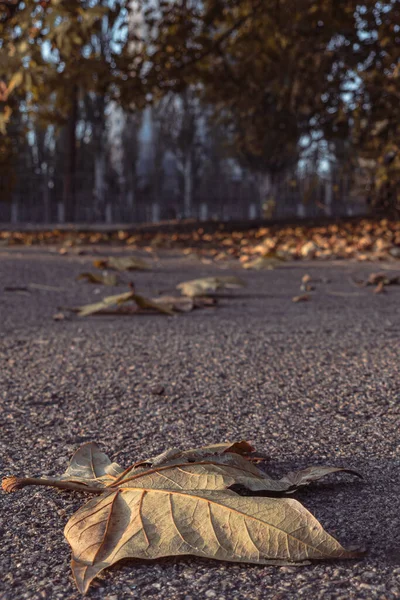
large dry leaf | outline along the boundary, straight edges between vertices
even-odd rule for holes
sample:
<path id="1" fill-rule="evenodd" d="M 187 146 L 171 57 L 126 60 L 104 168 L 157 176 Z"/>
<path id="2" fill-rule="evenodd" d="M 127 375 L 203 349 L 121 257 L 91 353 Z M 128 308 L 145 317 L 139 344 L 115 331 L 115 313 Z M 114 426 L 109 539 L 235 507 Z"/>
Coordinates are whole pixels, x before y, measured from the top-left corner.
<path id="1" fill-rule="evenodd" d="M 177 285 L 177 289 L 179 289 L 184 296 L 194 297 L 199 296 L 203 296 L 214 293 L 218 290 L 223 289 L 233 289 L 246 286 L 245 282 L 240 278 L 233 276 L 222 276 L 218 277 L 209 277 L 183 282 Z"/>
<path id="2" fill-rule="evenodd" d="M 12 478 L 3 481 L 3 489 L 10 491 L 29 485 L 50 485 L 87 491 L 97 495 L 74 514 L 65 527 L 65 535 L 72 548 L 72 568 L 79 591 L 85 593 L 93 579 L 103 570 L 123 558 L 155 559 L 166 556 L 191 555 L 228 561 L 267 564 L 284 561 L 299 562 L 316 559 L 351 558 L 360 555 L 344 549 L 299 502 L 287 498 L 260 497 L 259 492 L 275 492 L 290 491 L 330 473 L 343 470 L 335 467 L 314 467 L 295 473 L 291 473 L 279 481 L 274 480 L 255 466 L 249 458 L 253 455 L 252 445 L 243 442 L 219 444 L 185 451 L 171 449 L 154 458 L 139 462 L 124 471 L 114 463 L 93 443 L 86 444 L 76 452 L 67 470 L 59 480 L 22 479 Z M 237 486 L 257 493 L 257 497 L 240 495 L 234 491 Z"/>
<path id="3" fill-rule="evenodd" d="M 76 513 L 67 524 L 64 533 L 72 549 L 72 570 L 79 590 L 85 593 L 94 577 L 107 567 L 124 558 L 154 559 L 168 556 L 191 555 L 228 561 L 268 564 L 272 561 L 303 561 L 311 559 L 351 558 L 357 555 L 345 550 L 300 503 L 292 499 L 260 498 L 241 497 L 230 491 L 199 491 L 195 493 L 179 489 L 158 489 L 153 487 L 147 488 L 136 488 L 122 487 L 90 501 Z"/>
<path id="4" fill-rule="evenodd" d="M 126 257 L 109 257 L 106 259 L 102 259 L 96 260 L 92 263 L 96 268 L 105 269 L 103 268 L 113 269 L 119 271 L 146 270 L 148 270 L 152 268 L 150 264 L 146 261 L 142 259 L 131 256 Z"/>

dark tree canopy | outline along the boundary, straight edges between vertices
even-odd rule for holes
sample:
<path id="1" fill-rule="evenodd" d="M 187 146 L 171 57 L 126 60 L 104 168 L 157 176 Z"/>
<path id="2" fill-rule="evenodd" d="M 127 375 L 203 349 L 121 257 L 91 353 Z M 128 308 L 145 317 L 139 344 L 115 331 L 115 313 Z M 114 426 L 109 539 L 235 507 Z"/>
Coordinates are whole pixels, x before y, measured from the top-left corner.
<path id="1" fill-rule="evenodd" d="M 213 110 L 215 120 L 226 129 L 232 150 L 242 162 L 256 171 L 279 173 L 298 161 L 301 142 L 323 138 L 336 147 L 345 147 L 355 166 L 367 169 L 372 177 L 371 193 L 377 205 L 396 210 L 400 167 L 399 140 L 400 7 L 398 1 L 314 0 L 184 0 L 150 2 L 63 0 L 44 0 L 25 3 L 14 0 L 0 2 L 2 48 L 6 51 L 0 60 L 0 129 L 5 133 L 13 111 L 30 110 L 39 118 L 55 124 L 67 123 L 73 114 L 76 97 L 86 92 L 107 95 L 127 110 L 133 110 L 160 99 L 168 92 L 181 92 L 189 86 Z M 11 150 L 3 141 L 2 154 Z"/>

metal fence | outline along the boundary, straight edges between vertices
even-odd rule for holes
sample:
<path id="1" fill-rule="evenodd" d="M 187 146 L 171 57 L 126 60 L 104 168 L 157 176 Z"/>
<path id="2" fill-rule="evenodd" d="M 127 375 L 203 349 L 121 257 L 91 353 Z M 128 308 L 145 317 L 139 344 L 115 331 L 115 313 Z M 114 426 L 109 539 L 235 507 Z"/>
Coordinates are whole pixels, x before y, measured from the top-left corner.
<path id="1" fill-rule="evenodd" d="M 227 221 L 265 218 L 286 219 L 291 217 L 304 218 L 324 216 L 343 216 L 363 214 L 367 211 L 366 194 L 357 190 L 348 176 L 286 174 L 272 185 L 262 186 L 255 180 L 221 179 L 214 182 L 199 182 L 194 190 L 191 203 L 191 214 L 183 214 L 183 194 L 176 189 L 163 189 L 160 193 L 160 186 L 154 182 L 140 187 L 134 191 L 125 185 L 108 184 L 101 201 L 95 196 L 92 179 L 86 179 L 84 173 L 78 173 L 74 222 L 79 223 L 131 224 L 189 217 L 201 220 L 215 219 Z M 30 223 L 34 224 L 65 223 L 65 213 L 61 189 L 50 182 L 41 174 L 26 176 L 19 174 L 17 189 L 7 198 L 0 198 L 0 223 L 15 225 Z"/>

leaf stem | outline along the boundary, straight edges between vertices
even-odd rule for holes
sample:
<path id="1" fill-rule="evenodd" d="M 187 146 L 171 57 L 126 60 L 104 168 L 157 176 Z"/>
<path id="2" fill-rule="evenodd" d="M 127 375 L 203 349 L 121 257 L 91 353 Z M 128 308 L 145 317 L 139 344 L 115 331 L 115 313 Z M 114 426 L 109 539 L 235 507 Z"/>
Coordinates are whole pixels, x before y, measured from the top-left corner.
<path id="1" fill-rule="evenodd" d="M 91 487 L 81 483 L 54 479 L 32 478 L 22 478 L 11 476 L 12 477 L 7 477 L 2 480 L 2 488 L 6 493 L 10 493 L 31 485 L 34 486 L 47 486 L 81 492 L 93 494 L 100 494 L 104 492 L 104 488 Z"/>

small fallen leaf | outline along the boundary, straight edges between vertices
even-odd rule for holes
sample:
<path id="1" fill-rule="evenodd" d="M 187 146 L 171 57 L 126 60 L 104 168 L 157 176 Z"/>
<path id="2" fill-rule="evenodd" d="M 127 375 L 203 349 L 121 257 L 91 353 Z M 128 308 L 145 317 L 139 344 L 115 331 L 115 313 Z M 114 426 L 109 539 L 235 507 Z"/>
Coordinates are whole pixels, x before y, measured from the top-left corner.
<path id="1" fill-rule="evenodd" d="M 152 301 L 159 306 L 163 306 L 167 308 L 172 311 L 183 312 L 189 312 L 194 309 L 195 305 L 193 298 L 182 296 L 176 296 L 178 297 L 170 296 L 161 296 L 156 298 L 152 298 Z"/>
<path id="2" fill-rule="evenodd" d="M 79 317 L 84 317 L 100 313 L 117 315 L 132 314 L 137 313 L 138 309 L 149 310 L 168 315 L 172 315 L 175 313 L 168 305 L 158 304 L 150 299 L 138 294 L 134 291 L 130 291 L 121 294 L 104 297 L 101 301 L 82 306 L 71 310 L 77 313 Z M 123 310 L 109 310 L 115 307 L 120 307 L 131 301 L 133 302 L 134 310 L 131 308 L 126 312 Z"/>
<path id="3" fill-rule="evenodd" d="M 83 317 L 91 315 L 101 311 L 105 309 L 119 305 L 134 299 L 135 293 L 130 291 L 125 293 L 106 297 L 99 302 L 86 305 L 82 306 L 77 309 L 78 313 L 78 316 Z"/>
<path id="4" fill-rule="evenodd" d="M 374 293 L 380 293 L 384 292 L 384 287 L 390 285 L 400 285 L 400 276 L 389 276 L 387 273 L 381 272 L 379 273 L 374 273 L 370 274 L 367 280 L 362 280 L 354 278 L 350 279 L 352 283 L 359 287 L 372 286 L 376 286 Z"/>
<path id="5" fill-rule="evenodd" d="M 247 284 L 241 279 L 235 276 L 221 276 L 219 277 L 210 277 L 192 280 L 180 283 L 176 287 L 180 290 L 183 295 L 191 297 L 200 296 L 205 296 L 208 294 L 212 294 L 221 289 L 233 289 L 243 287 Z"/>
<path id="6" fill-rule="evenodd" d="M 133 298 L 134 302 L 138 305 L 138 307 L 145 310 L 148 309 L 164 314 L 169 315 L 174 315 L 174 310 L 168 306 L 161 303 L 157 303 L 152 300 L 140 295 L 135 293 Z"/>
<path id="7" fill-rule="evenodd" d="M 358 558 L 362 553 L 345 549 L 323 529 L 320 523 L 296 500 L 279 497 L 242 496 L 234 491 L 235 486 L 257 494 L 267 492 L 280 493 L 293 492 L 296 487 L 308 484 L 328 474 L 347 470 L 333 467 L 311 467 L 297 473 L 290 473 L 280 480 L 275 481 L 245 458 L 254 450 L 246 441 L 232 444 L 219 444 L 187 451 L 170 449 L 150 461 L 141 461 L 124 470 L 105 455 L 95 443 L 85 444 L 75 453 L 67 470 L 59 479 L 44 479 L 9 477 L 2 480 L 3 491 L 12 492 L 29 485 L 44 485 L 90 493 L 96 496 L 76 512 L 67 523 L 64 532 L 72 550 L 72 570 L 79 591 L 86 593 L 93 579 L 102 571 L 123 558 L 155 559 L 167 556 L 191 555 L 228 561 L 279 565 L 283 562 L 299 562 L 340 558 Z"/>
<path id="8" fill-rule="evenodd" d="M 88 272 L 85 272 L 80 274 L 77 278 L 77 280 L 85 280 L 89 282 L 89 283 L 100 284 L 111 286 L 116 286 L 118 283 L 118 277 L 116 274 L 104 272 L 100 274 Z"/>
<path id="9" fill-rule="evenodd" d="M 375 286 L 380 284 L 384 285 L 400 285 L 400 276 L 390 276 L 385 273 L 372 273 L 369 277 L 366 284 Z"/>
<path id="10" fill-rule="evenodd" d="M 277 265 L 278 265 L 282 259 L 280 259 L 274 255 L 272 256 L 260 256 L 249 262 L 247 262 L 242 265 L 244 269 L 259 270 L 274 270 Z"/>
<path id="11" fill-rule="evenodd" d="M 315 290 L 315 286 L 312 285 L 308 283 L 302 283 L 300 287 L 300 291 L 306 292 L 310 292 Z"/>
<path id="12" fill-rule="evenodd" d="M 302 294 L 304 295 L 299 295 L 292 298 L 292 302 L 296 303 L 301 302 L 307 301 L 310 300 L 310 295 L 308 294 Z"/>
<path id="13" fill-rule="evenodd" d="M 316 254 L 319 249 L 316 243 L 312 241 L 309 241 L 302 245 L 302 246 L 300 250 L 300 254 L 303 258 L 307 259 L 311 259 L 315 257 Z"/>
<path id="14" fill-rule="evenodd" d="M 215 306 L 217 302 L 215 298 L 211 298 L 206 296 L 198 296 L 194 297 L 184 296 L 162 296 L 150 299 L 159 306 L 163 306 L 177 312 L 190 312 L 194 309 L 198 308 L 211 307 Z"/>
<path id="15" fill-rule="evenodd" d="M 150 264 L 146 261 L 142 259 L 131 256 L 126 257 L 111 257 L 104 259 L 99 259 L 94 261 L 93 264 L 96 268 L 103 269 L 113 269 L 119 271 L 146 270 L 148 270 L 152 268 Z"/>
<path id="16" fill-rule="evenodd" d="M 53 314 L 53 320 L 58 321 L 65 320 L 66 318 L 65 314 L 61 312 L 60 312 Z"/>
<path id="17" fill-rule="evenodd" d="M 385 288 L 385 284 L 384 281 L 380 281 L 374 289 L 375 290 L 373 290 L 375 294 L 385 293 L 386 292 Z"/>

